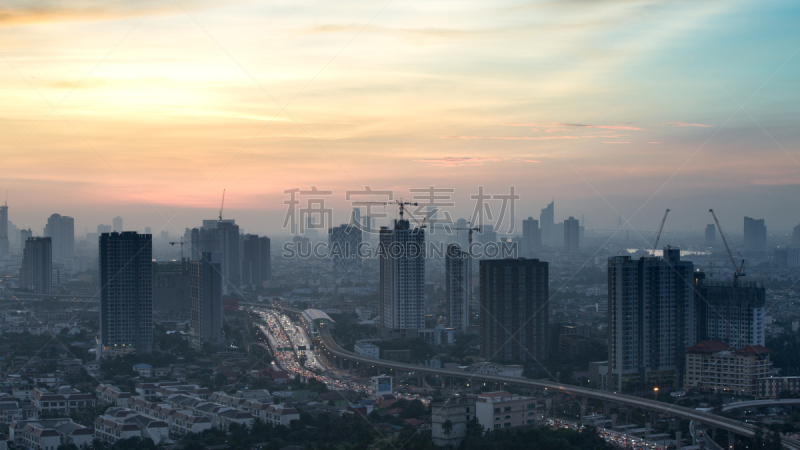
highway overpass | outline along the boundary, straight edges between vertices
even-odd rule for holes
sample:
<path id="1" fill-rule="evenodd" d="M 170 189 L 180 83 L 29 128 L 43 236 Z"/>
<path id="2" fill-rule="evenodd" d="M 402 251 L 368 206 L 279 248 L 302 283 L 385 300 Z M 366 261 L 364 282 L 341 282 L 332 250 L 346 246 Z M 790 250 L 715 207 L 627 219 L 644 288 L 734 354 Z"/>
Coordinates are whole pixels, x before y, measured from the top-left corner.
<path id="1" fill-rule="evenodd" d="M 738 435 L 754 437 L 754 425 L 689 408 L 613 392 L 562 384 L 553 382 L 523 378 L 471 373 L 458 370 L 442 369 L 365 357 L 341 348 L 332 337 L 327 329 L 321 328 L 319 332 L 320 342 L 329 356 L 334 356 L 343 360 L 356 362 L 376 367 L 406 372 L 431 374 L 437 376 L 471 380 L 478 382 L 501 383 L 518 386 L 543 389 L 556 393 L 561 393 L 584 398 L 590 398 L 642 409 L 703 424 L 709 427 L 723 429 Z M 785 449 L 800 450 L 800 441 L 783 436 L 782 441 Z M 284 312 L 298 317 L 302 311 L 291 308 L 283 308 Z"/>

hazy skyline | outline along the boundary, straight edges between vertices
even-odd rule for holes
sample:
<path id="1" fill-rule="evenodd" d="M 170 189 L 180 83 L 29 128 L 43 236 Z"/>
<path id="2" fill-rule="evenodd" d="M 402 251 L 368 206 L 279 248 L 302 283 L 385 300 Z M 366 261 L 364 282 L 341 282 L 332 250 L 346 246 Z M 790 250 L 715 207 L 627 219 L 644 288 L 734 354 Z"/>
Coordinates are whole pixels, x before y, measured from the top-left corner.
<path id="1" fill-rule="evenodd" d="M 491 193 L 505 193 L 512 184 L 521 198 L 516 214 L 518 224 L 556 198 L 556 222 L 585 213 L 590 229 L 616 228 L 619 213 L 640 230 L 655 230 L 666 207 L 673 209 L 666 229 L 702 232 L 713 206 L 729 233 L 741 233 L 743 215 L 766 219 L 769 232 L 786 232 L 800 222 L 797 87 L 800 64 L 800 5 L 793 3 L 630 1 L 582 2 L 269 2 L 140 2 L 7 2 L 0 12 L 0 118 L 0 189 L 9 189 L 9 221 L 38 235 L 51 213 L 74 216 L 76 235 L 120 215 L 129 229 L 158 231 L 175 215 L 168 229 L 174 235 L 217 216 L 222 190 L 226 188 L 225 215 L 252 232 L 277 233 L 284 219 L 284 189 L 317 187 L 333 190 L 334 222 L 344 222 L 350 210 L 343 191 L 367 185 L 409 198 L 408 189 L 431 186 L 456 188 L 454 217 L 469 217 L 478 184 Z"/>

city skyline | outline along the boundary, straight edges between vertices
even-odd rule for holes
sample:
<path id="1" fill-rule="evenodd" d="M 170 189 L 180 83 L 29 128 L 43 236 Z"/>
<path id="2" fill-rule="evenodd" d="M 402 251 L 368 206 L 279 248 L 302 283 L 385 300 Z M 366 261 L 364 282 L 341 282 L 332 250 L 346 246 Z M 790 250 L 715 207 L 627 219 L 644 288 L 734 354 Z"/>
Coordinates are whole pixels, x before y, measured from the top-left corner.
<path id="1" fill-rule="evenodd" d="M 455 13 L 446 3 L 371 5 L 257 5 L 247 2 L 162 4 L 154 1 L 134 6 L 88 2 L 64 5 L 12 2 L 0 27 L 5 46 L 2 90 L 9 102 L 0 112 L 4 119 L 0 174 L 9 193 L 17 227 L 39 229 L 41 220 L 53 213 L 76 217 L 76 231 L 126 215 L 129 229 L 162 228 L 170 219 L 177 230 L 217 214 L 222 189 L 228 189 L 227 208 L 249 232 L 274 233 L 282 223 L 284 189 L 316 187 L 333 190 L 342 224 L 349 211 L 343 191 L 368 186 L 402 192 L 431 185 L 456 188 L 461 218 L 471 211 L 470 197 L 480 184 L 497 193 L 514 184 L 522 197 L 519 220 L 535 213 L 556 196 L 561 206 L 555 220 L 587 214 L 590 228 L 613 229 L 619 213 L 641 231 L 655 229 L 663 208 L 673 208 L 672 229 L 700 229 L 707 224 L 706 210 L 713 206 L 727 225 L 743 215 L 765 219 L 777 233 L 797 226 L 797 135 L 790 125 L 796 122 L 797 31 L 792 27 L 798 5 L 783 3 L 756 6 L 745 3 L 669 4 L 596 2 L 577 8 L 559 4 L 469 3 Z"/>

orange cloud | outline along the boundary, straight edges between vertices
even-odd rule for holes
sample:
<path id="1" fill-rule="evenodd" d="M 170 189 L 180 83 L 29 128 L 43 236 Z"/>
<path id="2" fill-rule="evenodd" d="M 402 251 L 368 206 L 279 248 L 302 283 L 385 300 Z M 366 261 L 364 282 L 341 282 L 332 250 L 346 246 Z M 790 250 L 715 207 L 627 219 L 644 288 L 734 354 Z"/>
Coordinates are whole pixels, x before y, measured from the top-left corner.
<path id="1" fill-rule="evenodd" d="M 571 127 L 594 128 L 606 129 L 623 130 L 630 130 L 641 131 L 642 129 L 637 127 L 625 126 L 615 126 L 593 125 L 579 124 L 575 124 L 569 123 L 571 124 L 564 124 L 562 125 Z"/>
<path id="2" fill-rule="evenodd" d="M 443 158 L 419 159 L 414 159 L 415 162 L 424 162 L 429 163 L 434 166 L 448 166 L 471 165 L 482 165 L 486 162 L 494 162 L 511 161 L 531 163 L 538 163 L 541 161 L 530 159 L 515 159 L 496 157 L 445 157 Z"/>
<path id="3" fill-rule="evenodd" d="M 439 139 L 463 139 L 467 140 L 472 139 L 481 139 L 504 140 L 539 140 L 562 139 L 578 139 L 581 137 L 575 136 L 541 136 L 537 137 L 525 136 L 521 136 L 517 137 L 513 136 L 498 136 L 492 137 L 470 136 L 444 136 Z"/>

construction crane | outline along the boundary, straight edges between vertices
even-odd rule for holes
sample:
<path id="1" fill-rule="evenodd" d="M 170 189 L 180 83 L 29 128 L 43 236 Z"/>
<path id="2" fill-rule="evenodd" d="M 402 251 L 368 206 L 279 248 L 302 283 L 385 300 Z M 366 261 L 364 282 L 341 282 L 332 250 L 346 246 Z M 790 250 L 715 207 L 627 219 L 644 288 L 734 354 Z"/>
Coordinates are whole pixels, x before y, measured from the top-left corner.
<path id="1" fill-rule="evenodd" d="M 724 233 L 718 220 L 715 214 L 713 209 L 709 209 L 709 211 L 712 215 L 723 242 L 734 268 L 734 278 L 733 283 L 734 287 L 738 286 L 738 278 L 746 276 L 746 274 L 744 271 L 745 261 L 737 249 L 737 254 L 741 260 L 741 264 L 737 267 L 737 265 L 728 243 Z"/>
<path id="2" fill-rule="evenodd" d="M 169 244 L 173 246 L 177 244 L 181 245 L 180 246 L 181 256 L 181 262 L 183 262 L 183 251 L 184 241 L 182 236 L 179 241 L 173 242 L 169 242 Z"/>
<path id="3" fill-rule="evenodd" d="M 225 189 L 223 189 L 223 192 L 221 206 L 219 211 L 219 215 L 218 217 L 220 222 L 222 222 L 223 218 L 223 212 L 225 193 Z"/>
<path id="4" fill-rule="evenodd" d="M 655 243 L 653 249 L 652 256 L 655 256 L 655 253 L 657 249 L 658 244 L 667 216 L 670 211 L 670 209 L 666 209 L 666 210 L 656 236 Z"/>
<path id="5" fill-rule="evenodd" d="M 358 202 L 359 205 L 381 205 L 385 206 L 389 205 L 394 204 L 398 205 L 399 209 L 399 217 L 401 221 L 404 218 L 405 206 L 418 206 L 418 202 L 404 202 L 401 198 L 396 200 L 389 201 L 383 202 Z M 411 215 L 410 215 L 420 228 L 425 228 L 425 219 L 421 222 L 419 221 Z"/>
<path id="6" fill-rule="evenodd" d="M 469 252 L 473 240 L 472 235 L 473 237 L 473 231 L 481 232 L 481 226 L 475 227 L 471 227 L 471 222 L 467 222 L 467 227 L 450 227 L 449 230 L 464 231 L 468 231 L 468 247 L 467 251 Z"/>

